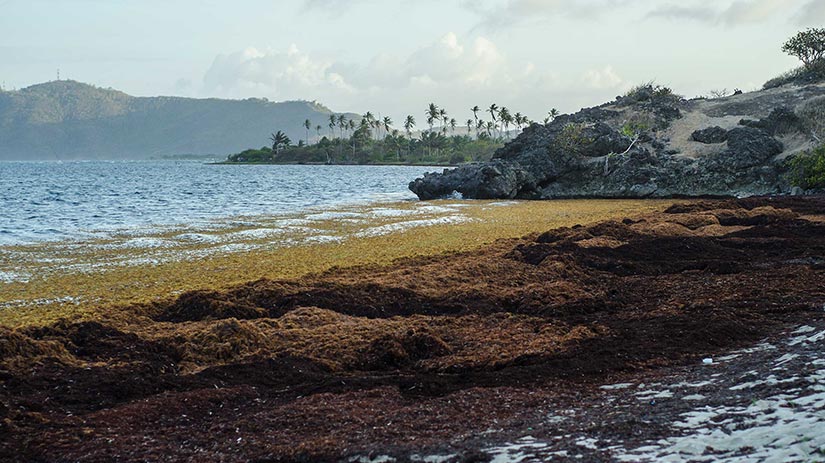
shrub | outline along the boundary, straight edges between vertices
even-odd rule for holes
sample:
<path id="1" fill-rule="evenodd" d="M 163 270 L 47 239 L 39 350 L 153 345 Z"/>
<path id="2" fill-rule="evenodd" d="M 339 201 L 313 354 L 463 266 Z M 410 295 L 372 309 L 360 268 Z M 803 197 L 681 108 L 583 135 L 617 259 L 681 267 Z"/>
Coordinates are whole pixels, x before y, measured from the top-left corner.
<path id="1" fill-rule="evenodd" d="M 620 98 L 621 105 L 630 105 L 638 103 L 669 104 L 674 104 L 680 101 L 682 97 L 674 93 L 671 88 L 657 84 L 653 81 L 637 86 L 628 91 L 624 96 Z"/>
<path id="2" fill-rule="evenodd" d="M 790 159 L 790 180 L 792 184 L 806 190 L 811 189 L 821 189 L 825 188 L 825 144 L 824 144 L 812 150 L 798 155 Z"/>
<path id="3" fill-rule="evenodd" d="M 763 85 L 763 89 L 770 89 L 793 83 L 796 84 L 807 84 L 816 83 L 825 80 L 825 60 L 822 60 L 809 66 L 804 66 L 794 69 L 768 81 Z"/>

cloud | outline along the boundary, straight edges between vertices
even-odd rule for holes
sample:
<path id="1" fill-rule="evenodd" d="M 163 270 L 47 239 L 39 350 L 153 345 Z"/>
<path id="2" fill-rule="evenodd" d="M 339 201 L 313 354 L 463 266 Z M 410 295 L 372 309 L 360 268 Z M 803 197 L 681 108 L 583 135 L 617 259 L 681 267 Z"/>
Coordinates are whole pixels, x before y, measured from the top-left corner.
<path id="1" fill-rule="evenodd" d="M 651 11 L 647 15 L 648 18 L 664 18 L 674 20 L 680 20 L 684 19 L 705 22 L 711 22 L 716 20 L 718 16 L 718 12 L 712 8 L 702 7 L 693 7 L 677 5 L 666 5 L 657 8 Z"/>
<path id="2" fill-rule="evenodd" d="M 405 55 L 382 53 L 363 63 L 337 61 L 323 58 L 304 52 L 294 45 L 285 50 L 262 50 L 252 47 L 234 53 L 217 56 L 204 76 L 202 94 L 232 98 L 265 97 L 276 100 L 315 99 L 336 108 L 359 111 L 389 109 L 397 119 L 401 112 L 416 114 L 429 101 L 450 109 L 469 108 L 475 104 L 491 103 L 493 97 L 499 105 L 509 104 L 526 113 L 536 106 L 542 115 L 546 110 L 540 98 L 557 101 L 557 94 L 580 85 L 580 76 L 572 73 L 568 82 L 556 74 L 539 68 L 532 62 L 512 62 L 490 39 L 482 37 L 463 38 L 454 33 L 448 33 L 437 40 Z M 586 78 L 592 89 L 614 88 L 623 81 L 610 66 L 587 73 Z"/>
<path id="3" fill-rule="evenodd" d="M 287 51 L 259 50 L 253 47 L 231 54 L 217 56 L 204 78 L 205 89 L 209 92 L 232 95 L 253 92 L 264 92 L 275 98 L 299 98 L 311 94 L 329 92 L 367 92 L 386 88 L 401 89 L 415 85 L 455 85 L 478 88 L 509 83 L 512 79 L 507 61 L 492 41 L 479 37 L 465 44 L 455 33 L 448 33 L 434 43 L 421 48 L 404 58 L 382 53 L 365 65 L 328 61 L 305 54 L 293 44 Z"/>
<path id="4" fill-rule="evenodd" d="M 714 25 L 719 24 L 730 26 L 737 26 L 763 23 L 778 17 L 786 18 L 802 0 L 736 0 L 725 5 L 721 2 L 714 2 L 714 7 L 704 6 L 710 2 L 701 2 L 703 5 L 687 5 L 683 2 L 676 4 L 672 3 L 656 7 L 647 13 L 646 18 L 664 18 L 674 20 L 690 20 Z M 807 8 L 814 8 L 823 3 L 823 0 L 813 0 Z M 700 3 L 695 0 L 694 3 Z"/>
<path id="5" fill-rule="evenodd" d="M 218 55 L 204 77 L 204 87 L 207 92 L 231 96 L 264 94 L 283 99 L 294 98 L 313 94 L 330 89 L 338 91 L 352 91 L 341 75 L 330 70 L 332 63 L 314 58 L 298 49 L 294 44 L 284 52 L 270 50 L 264 51 L 251 47 L 239 52 L 226 55 Z"/>
<path id="6" fill-rule="evenodd" d="M 825 1 L 821 0 L 810 0 L 803 6 L 795 17 L 795 21 L 798 25 L 807 26 L 821 26 L 825 21 Z"/>
<path id="7" fill-rule="evenodd" d="M 760 23 L 772 18 L 786 11 L 790 5 L 794 3 L 794 0 L 739 0 L 734 2 L 724 11 L 720 17 L 721 21 L 729 25 L 736 25 Z"/>
<path id="8" fill-rule="evenodd" d="M 612 66 L 609 65 L 599 70 L 588 70 L 582 77 L 583 82 L 588 86 L 594 89 L 598 89 L 602 90 L 607 89 L 614 89 L 620 87 L 625 82 L 615 71 Z"/>
<path id="9" fill-rule="evenodd" d="M 544 21 L 558 17 L 567 18 L 586 19 L 598 17 L 609 12 L 613 8 L 624 5 L 629 4 L 631 0 L 508 0 L 503 4 L 489 8 L 480 7 L 474 2 L 468 1 L 463 4 L 466 8 L 481 16 L 481 21 L 475 28 L 495 30 L 511 26 Z"/>

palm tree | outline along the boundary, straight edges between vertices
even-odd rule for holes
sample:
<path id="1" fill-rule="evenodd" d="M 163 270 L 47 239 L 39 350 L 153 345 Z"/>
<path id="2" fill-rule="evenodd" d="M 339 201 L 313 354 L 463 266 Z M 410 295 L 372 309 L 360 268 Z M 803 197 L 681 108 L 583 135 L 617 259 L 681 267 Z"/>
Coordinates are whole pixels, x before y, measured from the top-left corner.
<path id="1" fill-rule="evenodd" d="M 415 127 L 416 123 L 414 116 L 410 115 L 407 115 L 404 122 L 404 127 L 408 137 L 410 140 L 412 139 L 411 134 L 412 129 Z"/>
<path id="2" fill-rule="evenodd" d="M 391 118 L 389 116 L 385 116 L 382 121 L 382 125 L 386 133 L 389 134 L 390 132 L 390 128 L 393 122 Z"/>
<path id="3" fill-rule="evenodd" d="M 517 131 L 520 133 L 523 122 L 524 117 L 520 112 L 516 112 L 514 115 L 514 122 L 517 128 Z"/>
<path id="4" fill-rule="evenodd" d="M 434 122 L 439 119 L 440 113 L 439 109 L 434 103 L 430 103 L 426 112 L 427 122 L 430 128 L 431 133 L 433 129 Z"/>
<path id="5" fill-rule="evenodd" d="M 454 135 L 457 124 L 457 122 L 455 118 L 451 118 L 449 122 L 450 127 L 451 129 L 451 133 Z"/>
<path id="6" fill-rule="evenodd" d="M 408 158 L 410 155 L 410 151 L 412 143 L 412 130 L 416 124 L 415 118 L 411 115 L 407 115 L 403 124 L 409 140 L 408 145 Z"/>
<path id="7" fill-rule="evenodd" d="M 488 136 L 492 137 L 494 132 L 496 128 L 497 127 L 495 123 L 491 121 L 487 121 L 486 124 L 486 129 Z"/>
<path id="8" fill-rule="evenodd" d="M 494 103 L 492 104 L 491 104 L 487 111 L 491 114 L 493 127 L 495 128 L 497 124 L 497 117 L 499 110 L 498 106 Z"/>
<path id="9" fill-rule="evenodd" d="M 471 108 L 471 112 L 473 113 L 473 117 L 474 121 L 478 122 L 478 112 L 481 110 L 479 106 L 476 105 Z"/>
<path id="10" fill-rule="evenodd" d="M 330 138 L 334 138 L 334 130 L 337 124 L 337 118 L 335 114 L 331 114 L 329 117 L 329 121 L 328 126 L 330 129 L 330 134 L 331 132 Z"/>
<path id="11" fill-rule="evenodd" d="M 309 131 L 312 127 L 310 119 L 306 119 L 303 125 L 305 129 L 305 143 L 307 146 L 309 145 L 308 141 Z"/>
<path id="12" fill-rule="evenodd" d="M 508 129 L 510 124 L 512 121 L 512 117 L 509 111 L 506 107 L 502 107 L 499 112 L 499 118 L 501 122 L 504 129 L 505 135 L 506 133 L 509 139 L 509 133 Z"/>
<path id="13" fill-rule="evenodd" d="M 449 120 L 447 116 L 447 111 L 443 108 L 442 107 L 439 111 L 439 119 L 441 120 L 442 126 L 442 132 L 446 134 L 448 124 Z"/>
<path id="14" fill-rule="evenodd" d="M 472 131 L 475 124 L 473 119 L 468 119 L 467 122 L 468 137 L 470 135 Z"/>
<path id="15" fill-rule="evenodd" d="M 556 108 L 552 108 L 548 113 L 548 117 L 550 123 L 551 122 L 556 119 L 555 118 L 559 116 L 559 112 Z"/>
<path id="16" fill-rule="evenodd" d="M 362 121 L 366 122 L 367 127 L 371 129 L 375 127 L 374 122 L 375 122 L 375 118 L 373 114 L 369 111 L 367 111 L 362 117 Z"/>
<path id="17" fill-rule="evenodd" d="M 291 144 L 291 140 L 289 138 L 286 134 L 279 130 L 275 133 L 271 134 L 270 139 L 272 143 L 273 147 L 273 151 L 275 151 L 276 155 L 279 154 L 282 147 L 287 147 Z"/>
<path id="18" fill-rule="evenodd" d="M 345 115 L 341 113 L 338 117 L 338 128 L 339 126 L 341 133 L 341 137 L 339 138 L 343 139 L 344 137 L 344 131 L 346 130 L 347 126 L 347 119 Z"/>
<path id="19" fill-rule="evenodd" d="M 317 136 L 320 141 L 321 138 L 321 134 L 322 126 L 317 124 L 315 128 Z"/>

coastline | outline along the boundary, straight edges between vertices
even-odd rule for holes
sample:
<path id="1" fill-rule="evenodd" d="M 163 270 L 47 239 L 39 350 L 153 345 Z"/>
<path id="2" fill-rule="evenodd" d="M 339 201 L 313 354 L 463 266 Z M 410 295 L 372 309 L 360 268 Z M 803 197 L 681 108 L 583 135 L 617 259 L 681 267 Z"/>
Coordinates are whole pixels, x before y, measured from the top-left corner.
<path id="1" fill-rule="evenodd" d="M 409 201 L 348 206 L 269 216 L 228 218 L 205 229 L 167 227 L 140 234 L 125 233 L 100 240 L 92 239 L 0 247 L 0 266 L 10 272 L 0 283 L 0 326 L 42 325 L 64 318 L 79 320 L 98 319 L 113 307 L 171 297 L 185 291 L 199 289 L 220 289 L 261 278 L 292 278 L 337 267 L 371 264 L 386 264 L 400 258 L 471 250 L 502 238 L 516 238 L 557 226 L 569 226 L 663 209 L 674 202 L 667 200 L 646 201 L 578 200 L 543 202 L 504 201 L 443 201 L 428 202 Z"/>
<path id="2" fill-rule="evenodd" d="M 206 165 L 288 165 L 329 166 L 359 166 L 363 167 L 376 166 L 398 166 L 421 167 L 434 167 L 443 168 L 458 167 L 460 164 L 420 163 L 393 162 L 371 163 L 360 164 L 354 163 L 336 163 L 314 162 L 241 162 L 220 161 L 216 162 L 207 162 Z"/>
<path id="3" fill-rule="evenodd" d="M 209 286 L 174 297 L 101 307 L 67 320 L 15 318 L 16 327 L 0 326 L 0 368 L 8 386 L 0 391 L 0 455 L 8 460 L 146 461 L 156 457 L 235 461 L 453 461 L 592 460 L 653 461 L 666 457 L 680 461 L 712 455 L 732 461 L 759 461 L 760 452 L 780 452 L 791 459 L 821 452 L 822 356 L 825 324 L 822 251 L 825 247 L 825 197 L 657 202 L 602 201 L 427 203 L 422 206 L 457 210 L 475 220 L 435 224 L 377 235 L 307 246 L 305 253 L 283 254 L 285 261 L 263 251 L 195 262 L 198 275 L 228 271 L 285 276 Z M 93 276 L 109 292 L 147 283 L 110 270 Z M 519 238 L 508 237 L 532 227 L 542 228 Z M 184 268 L 169 264 L 158 264 L 172 274 Z"/>

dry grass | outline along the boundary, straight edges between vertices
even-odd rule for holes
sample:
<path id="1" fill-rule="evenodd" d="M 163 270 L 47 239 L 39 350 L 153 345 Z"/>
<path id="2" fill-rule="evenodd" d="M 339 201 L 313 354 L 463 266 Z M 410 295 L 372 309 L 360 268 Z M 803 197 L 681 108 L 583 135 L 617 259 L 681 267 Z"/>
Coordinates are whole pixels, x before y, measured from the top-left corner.
<path id="1" fill-rule="evenodd" d="M 426 203 L 427 207 L 438 206 L 448 209 L 422 213 L 411 218 L 373 216 L 361 223 L 337 219 L 313 221 L 312 230 L 297 228 L 283 238 L 280 245 L 269 238 L 252 236 L 240 239 L 244 247 L 239 250 L 218 249 L 199 243 L 151 252 L 98 245 L 113 243 L 89 242 L 79 243 L 69 248 L 56 244 L 0 249 L 0 264 L 14 271 L 21 270 L 30 275 L 27 282 L 0 283 L 0 326 L 16 327 L 47 324 L 62 318 L 74 320 L 118 319 L 118 306 L 171 297 L 184 291 L 199 289 L 222 289 L 260 278 L 279 279 L 292 278 L 333 268 L 367 264 L 387 264 L 398 258 L 470 250 L 502 238 L 513 238 L 562 226 L 591 223 L 610 218 L 619 218 L 665 209 L 674 201 L 622 200 L 572 200 L 564 201 L 498 203 L 485 201 L 457 203 L 445 201 Z M 411 220 L 431 220 L 458 216 L 463 222 L 420 226 L 371 237 L 369 231 Z M 399 210 L 413 210 L 424 204 L 412 202 L 381 205 Z M 320 243 L 305 240 L 320 234 L 340 240 Z M 62 262 L 70 261 L 70 265 L 56 265 L 43 256 Z M 343 212 L 358 214 L 365 211 L 350 207 Z M 236 232 L 236 227 L 220 231 L 224 236 Z M 163 232 L 151 236 L 163 240 L 169 233 Z M 135 263 L 122 264 L 124 256 Z M 175 258 L 176 254 L 190 257 Z"/>

